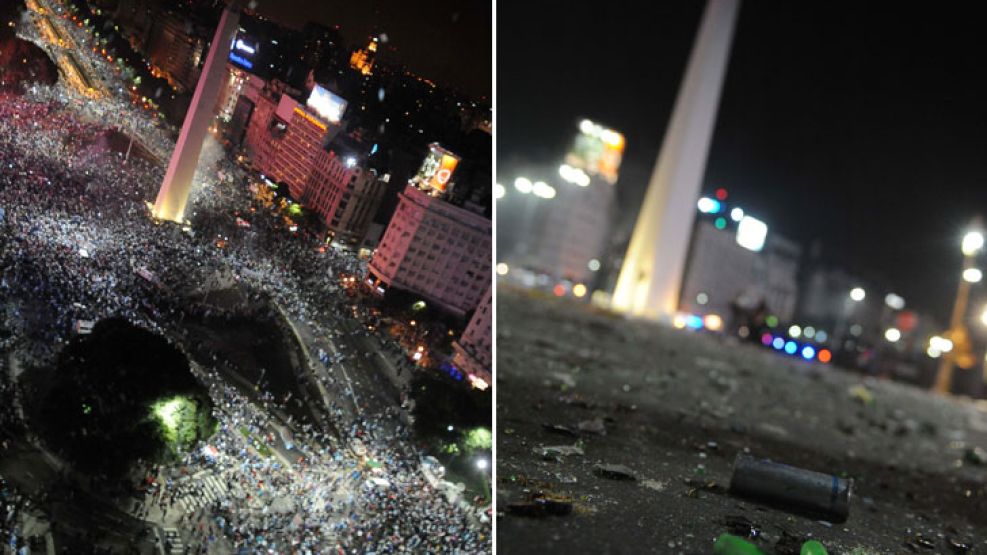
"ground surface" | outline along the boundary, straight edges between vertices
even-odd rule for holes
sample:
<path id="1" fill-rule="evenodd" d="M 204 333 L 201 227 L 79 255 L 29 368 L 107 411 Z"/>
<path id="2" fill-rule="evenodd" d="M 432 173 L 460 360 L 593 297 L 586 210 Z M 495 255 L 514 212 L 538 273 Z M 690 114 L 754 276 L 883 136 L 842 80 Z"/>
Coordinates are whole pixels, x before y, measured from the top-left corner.
<path id="1" fill-rule="evenodd" d="M 767 553 L 791 553 L 809 536 L 821 540 L 830 553 L 987 553 L 987 467 L 970 455 L 972 448 L 987 446 L 987 414 L 973 402 L 944 399 L 900 383 L 865 381 L 862 376 L 827 366 L 803 362 L 753 345 L 603 314 L 583 305 L 543 298 L 499 287 L 497 311 L 498 549 L 500 553 L 712 553 L 712 541 L 723 532 L 740 532 L 746 519 L 759 533 L 754 542 Z M 820 521 L 732 496 L 728 491 L 734 457 L 746 449 L 755 455 L 856 480 L 849 518 L 844 524 Z M 570 515 L 524 516 L 508 508 L 508 503 L 523 503 L 538 493 L 573 504 Z M 634 482 L 597 477 L 593 468 L 598 464 L 625 464 L 637 474 Z M 538 453 L 541 447 L 579 445 L 585 454 L 545 457 Z M 579 430 L 598 428 L 602 420 L 604 434 Z"/>

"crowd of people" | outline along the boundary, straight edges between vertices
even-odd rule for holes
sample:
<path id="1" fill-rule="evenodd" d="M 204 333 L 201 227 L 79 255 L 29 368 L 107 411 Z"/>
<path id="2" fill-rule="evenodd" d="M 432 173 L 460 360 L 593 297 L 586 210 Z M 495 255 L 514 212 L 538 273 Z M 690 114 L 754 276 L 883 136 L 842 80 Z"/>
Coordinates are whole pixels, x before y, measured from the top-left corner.
<path id="1" fill-rule="evenodd" d="M 294 230 L 278 211 L 267 209 L 251 195 L 239 170 L 221 154 L 200 165 L 198 193 L 190 201 L 188 227 L 154 221 L 147 209 L 163 176 L 161 166 L 112 150 L 103 138 L 114 129 L 78 110 L 72 102 L 41 88 L 25 95 L 0 95 L 0 268 L 0 297 L 8 302 L 0 329 L 9 329 L 11 346 L 30 367 L 50 364 L 81 322 L 119 316 L 180 343 L 182 336 L 177 323 L 183 311 L 183 298 L 227 277 L 244 289 L 263 293 L 293 318 L 325 333 L 351 309 L 331 276 L 360 272 L 360 262 Z M 323 407 L 335 430 L 344 430 L 343 444 L 358 437 L 366 445 L 367 455 L 356 455 L 351 449 L 328 447 L 324 429 L 295 427 L 303 461 L 290 467 L 245 445 L 239 427 L 265 427 L 270 412 L 248 413 L 251 402 L 227 385 L 219 394 L 221 429 L 214 445 L 222 455 L 210 461 L 200 454 L 189 464 L 222 465 L 233 490 L 249 492 L 249 500 L 229 496 L 222 502 L 201 509 L 200 520 L 221 533 L 212 541 L 271 546 L 276 552 L 323 553 L 425 551 L 475 553 L 489 551 L 489 527 L 424 483 L 407 430 L 395 424 L 393 414 L 369 415 Z M 286 497 L 298 503 L 292 514 L 272 514 L 268 502 Z M 367 479 L 363 466 L 368 456 L 382 463 L 374 482 Z M 343 384 L 332 382 L 335 398 L 344 399 Z M 206 553 L 210 541 L 204 538 L 200 548 Z M 12 395 L 1 384 L 0 395 Z"/>

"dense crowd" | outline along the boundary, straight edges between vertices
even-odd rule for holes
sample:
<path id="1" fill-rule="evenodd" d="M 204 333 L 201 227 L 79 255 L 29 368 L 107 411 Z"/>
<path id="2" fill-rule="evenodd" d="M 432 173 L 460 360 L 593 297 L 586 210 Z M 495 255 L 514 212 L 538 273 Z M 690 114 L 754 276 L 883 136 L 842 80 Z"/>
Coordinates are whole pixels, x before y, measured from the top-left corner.
<path id="1" fill-rule="evenodd" d="M 8 310 L 0 311 L 13 338 L 11 345 L 29 365 L 49 364 L 80 322 L 118 316 L 170 338 L 179 337 L 176 323 L 183 308 L 178 298 L 231 280 L 269 297 L 294 318 L 324 332 L 349 309 L 330 276 L 359 272 L 359 262 L 291 229 L 279 212 L 267 209 L 251 195 L 238 169 L 224 159 L 220 147 L 208 147 L 196 181 L 201 183 L 187 213 L 191 226 L 156 223 L 147 212 L 163 174 L 161 168 L 133 156 L 125 164 L 120 153 L 108 149 L 106 125 L 79 114 L 70 102 L 44 93 L 0 97 L 0 254 L 0 298 L 13 301 Z M 290 468 L 249 446 L 239 428 L 260 431 L 270 425 L 270 411 L 261 411 L 229 386 L 218 388 L 221 430 L 213 442 L 220 456 L 189 455 L 189 465 L 215 468 L 231 486 L 225 499 L 201 509 L 197 521 L 171 513 L 202 533 L 201 551 L 208 551 L 211 540 L 251 546 L 264 545 L 277 552 L 326 553 L 423 551 L 477 553 L 489 551 L 489 524 L 479 522 L 424 483 L 406 428 L 395 425 L 394 413 L 363 416 L 337 409 L 327 414 L 349 439 L 360 437 L 368 452 L 363 457 L 346 448 L 332 449 L 322 428 L 295 426 L 302 462 Z M 294 500 L 294 510 L 284 514 L 271 511 L 271 503 L 277 499 Z M 364 466 L 368 456 L 381 463 L 370 481 Z M 233 491 L 247 492 L 244 500 L 233 496 Z"/>

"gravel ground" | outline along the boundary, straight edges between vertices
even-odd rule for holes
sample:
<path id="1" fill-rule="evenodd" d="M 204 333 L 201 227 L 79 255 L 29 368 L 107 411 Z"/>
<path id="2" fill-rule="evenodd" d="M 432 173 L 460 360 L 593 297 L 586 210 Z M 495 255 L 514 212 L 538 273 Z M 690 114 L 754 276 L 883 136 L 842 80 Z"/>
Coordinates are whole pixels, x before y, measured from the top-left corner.
<path id="1" fill-rule="evenodd" d="M 579 304 L 499 287 L 497 300 L 498 548 L 500 553 L 712 553 L 713 540 L 724 532 L 747 536 L 766 553 L 795 553 L 807 538 L 819 539 L 831 553 L 987 553 L 987 454 L 987 409 L 983 404 L 939 397 L 920 389 L 888 381 L 877 381 L 830 366 L 806 362 L 727 338 L 624 319 Z M 736 497 L 728 491 L 734 458 L 740 452 L 855 480 L 848 520 L 832 522 Z M 624 465 L 632 480 L 601 476 L 596 466 Z"/>

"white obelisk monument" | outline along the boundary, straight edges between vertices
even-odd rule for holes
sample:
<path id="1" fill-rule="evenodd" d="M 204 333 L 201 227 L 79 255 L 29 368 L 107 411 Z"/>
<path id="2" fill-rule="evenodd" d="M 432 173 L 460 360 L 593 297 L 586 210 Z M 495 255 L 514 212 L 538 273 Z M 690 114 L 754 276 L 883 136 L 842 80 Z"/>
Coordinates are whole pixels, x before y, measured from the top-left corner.
<path id="1" fill-rule="evenodd" d="M 159 219 L 182 222 L 188 198 L 206 134 L 214 115 L 214 110 L 223 84 L 226 77 L 225 66 L 237 28 L 240 14 L 239 7 L 235 0 L 224 9 L 184 121 L 182 128 L 153 208 L 153 215 Z"/>
<path id="2" fill-rule="evenodd" d="M 709 0 L 701 24 L 656 165 L 626 253 L 612 299 L 612 309 L 632 315 L 651 318 L 666 319 L 677 310 L 686 257 L 696 210 L 696 204 L 704 173 L 739 6 L 739 0 Z"/>

